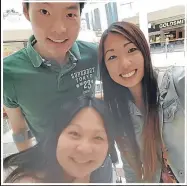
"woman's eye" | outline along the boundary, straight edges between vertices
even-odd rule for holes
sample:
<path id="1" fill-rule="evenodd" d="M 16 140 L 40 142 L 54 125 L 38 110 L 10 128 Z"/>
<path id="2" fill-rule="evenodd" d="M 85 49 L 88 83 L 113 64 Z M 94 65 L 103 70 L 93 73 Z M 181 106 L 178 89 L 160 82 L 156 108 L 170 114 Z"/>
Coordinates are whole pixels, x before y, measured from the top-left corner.
<path id="1" fill-rule="evenodd" d="M 137 50 L 137 48 L 132 48 L 128 50 L 128 53 L 131 53 Z"/>
<path id="2" fill-rule="evenodd" d="M 99 136 L 95 137 L 94 139 L 102 141 L 105 139 Z"/>
<path id="3" fill-rule="evenodd" d="M 44 15 L 49 15 L 49 12 L 46 10 L 45 9 L 41 9 L 40 12 Z"/>
<path id="4" fill-rule="evenodd" d="M 67 17 L 72 18 L 77 17 L 76 14 L 71 13 L 67 15 Z"/>
<path id="5" fill-rule="evenodd" d="M 80 134 L 76 132 L 69 132 L 70 135 L 74 137 L 80 137 Z"/>
<path id="6" fill-rule="evenodd" d="M 110 60 L 112 60 L 116 58 L 118 56 L 111 56 L 107 59 Z"/>

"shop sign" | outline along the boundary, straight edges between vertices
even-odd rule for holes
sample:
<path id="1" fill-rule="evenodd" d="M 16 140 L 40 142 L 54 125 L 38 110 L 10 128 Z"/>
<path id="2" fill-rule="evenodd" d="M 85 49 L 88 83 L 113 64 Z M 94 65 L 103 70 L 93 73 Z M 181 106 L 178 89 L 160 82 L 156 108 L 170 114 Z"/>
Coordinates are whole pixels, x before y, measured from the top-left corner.
<path id="1" fill-rule="evenodd" d="M 176 20 L 172 21 L 159 24 L 159 27 L 160 29 L 163 28 L 175 26 L 185 24 L 185 19 L 178 19 L 180 20 Z"/>

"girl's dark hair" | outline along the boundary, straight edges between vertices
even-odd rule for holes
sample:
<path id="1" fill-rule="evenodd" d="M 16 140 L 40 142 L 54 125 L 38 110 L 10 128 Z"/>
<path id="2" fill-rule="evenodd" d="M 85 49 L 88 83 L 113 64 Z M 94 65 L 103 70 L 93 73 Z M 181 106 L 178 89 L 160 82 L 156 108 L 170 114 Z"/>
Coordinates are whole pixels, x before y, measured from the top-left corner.
<path id="1" fill-rule="evenodd" d="M 16 167 L 6 179 L 4 183 L 12 183 L 26 176 L 32 177 L 35 179 L 39 180 L 44 183 L 63 183 L 64 181 L 62 175 L 63 175 L 63 171 L 57 160 L 56 155 L 57 142 L 59 137 L 61 133 L 68 125 L 77 113 L 84 108 L 89 107 L 93 108 L 100 114 L 103 119 L 105 128 L 107 135 L 109 143 L 109 149 L 108 153 L 113 161 L 113 163 L 117 163 L 118 160 L 116 150 L 114 144 L 114 130 L 113 128 L 114 124 L 111 115 L 110 111 L 103 101 L 95 98 L 89 97 L 82 97 L 72 101 L 68 103 L 61 107 L 54 118 L 55 118 L 54 124 L 50 123 L 53 126 L 45 132 L 39 143 L 27 150 L 9 156 L 5 158 L 3 164 L 5 171 L 11 169 L 9 168 Z M 37 173 L 44 173 L 44 175 L 41 179 L 37 175 Z"/>
<path id="2" fill-rule="evenodd" d="M 116 22 L 111 25 L 103 34 L 100 41 L 99 52 L 99 57 L 101 78 L 103 83 L 104 100 L 110 105 L 111 109 L 114 114 L 116 118 L 116 127 L 119 136 L 123 137 L 125 132 L 127 136 L 126 145 L 131 148 L 133 155 L 136 159 L 136 166 L 135 170 L 138 178 L 142 179 L 142 174 L 144 180 L 151 181 L 154 175 L 158 164 L 158 160 L 160 160 L 159 150 L 161 142 L 160 130 L 159 127 L 158 104 L 158 88 L 157 81 L 155 77 L 151 61 L 149 46 L 143 33 L 137 26 L 131 23 L 127 22 Z M 114 82 L 111 78 L 106 67 L 104 57 L 104 44 L 107 37 L 110 32 L 115 33 L 122 35 L 134 44 L 139 49 L 142 54 L 144 58 L 144 76 L 142 80 L 143 92 L 143 98 L 146 110 L 144 127 L 142 135 L 143 151 L 142 153 L 143 161 L 141 164 L 140 155 L 140 151 L 136 140 L 134 127 L 131 118 L 129 108 L 129 100 L 134 101 L 129 89 Z M 120 146 L 125 144 L 118 144 Z"/>
<path id="3" fill-rule="evenodd" d="M 84 8 L 85 3 L 80 3 L 80 13 L 82 13 L 82 9 Z M 24 3 L 26 4 L 27 9 L 29 9 L 29 2 Z"/>

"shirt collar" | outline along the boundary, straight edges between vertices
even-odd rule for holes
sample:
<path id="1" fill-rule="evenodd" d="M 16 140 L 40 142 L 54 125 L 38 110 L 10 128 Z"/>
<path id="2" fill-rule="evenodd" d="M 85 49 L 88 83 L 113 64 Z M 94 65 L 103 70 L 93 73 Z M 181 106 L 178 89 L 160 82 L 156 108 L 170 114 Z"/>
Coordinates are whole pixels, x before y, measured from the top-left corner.
<path id="1" fill-rule="evenodd" d="M 33 46 L 37 42 L 33 34 L 29 39 L 27 44 L 27 48 L 26 46 L 27 53 L 34 67 L 40 67 L 41 65 L 45 60 L 45 59 L 41 57 L 39 53 L 35 50 Z M 81 56 L 79 48 L 77 42 L 75 42 L 72 47 L 69 51 L 69 59 L 72 61 L 76 61 L 81 59 Z"/>
<path id="2" fill-rule="evenodd" d="M 131 101 L 129 101 L 129 106 L 130 114 L 134 115 L 138 115 L 142 116 L 141 112 L 140 111 L 135 104 Z"/>

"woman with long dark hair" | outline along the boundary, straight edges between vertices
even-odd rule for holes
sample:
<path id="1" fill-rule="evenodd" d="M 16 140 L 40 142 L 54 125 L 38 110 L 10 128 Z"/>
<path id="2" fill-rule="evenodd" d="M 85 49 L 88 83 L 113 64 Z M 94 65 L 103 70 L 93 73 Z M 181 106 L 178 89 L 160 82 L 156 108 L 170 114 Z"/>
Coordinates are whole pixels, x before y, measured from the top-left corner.
<path id="1" fill-rule="evenodd" d="M 151 57 L 149 46 L 143 33 L 136 25 L 126 22 L 116 22 L 111 25 L 103 34 L 100 41 L 99 54 L 100 69 L 103 86 L 104 99 L 111 108 L 116 120 L 115 125 L 118 136 L 116 139 L 121 155 L 126 178 L 127 182 L 180 182 L 184 182 L 185 175 L 184 170 L 185 159 L 184 154 L 185 148 L 184 129 L 184 67 L 171 67 L 158 74 L 158 70 L 154 70 L 152 66 Z"/>
<path id="2" fill-rule="evenodd" d="M 114 164 L 118 160 L 114 145 L 114 139 L 113 120 L 110 111 L 102 101 L 98 99 L 90 97 L 81 97 L 63 106 L 57 113 L 55 117 L 55 121 L 50 131 L 46 131 L 41 141 L 33 147 L 27 150 L 9 156 L 4 159 L 4 170 L 10 173 L 5 180 L 6 183 L 32 183 L 30 182 L 38 183 L 82 183 L 97 182 L 98 178 L 93 179 L 92 174 L 94 171 L 102 166 L 107 156 L 110 155 Z"/>

